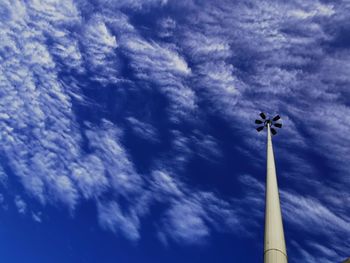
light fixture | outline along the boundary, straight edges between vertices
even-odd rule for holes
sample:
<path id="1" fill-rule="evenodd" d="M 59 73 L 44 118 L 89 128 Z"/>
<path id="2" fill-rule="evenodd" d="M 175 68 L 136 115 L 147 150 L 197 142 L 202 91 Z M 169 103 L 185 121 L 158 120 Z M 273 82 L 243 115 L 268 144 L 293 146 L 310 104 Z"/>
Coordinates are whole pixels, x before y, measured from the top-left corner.
<path id="1" fill-rule="evenodd" d="M 278 121 L 282 118 L 278 115 L 271 119 L 269 117 L 268 119 L 265 113 L 262 112 L 258 115 L 262 118 L 259 120 L 260 119 L 255 120 L 255 124 L 257 124 L 262 125 L 258 127 L 255 129 L 259 132 L 262 131 L 265 127 L 267 128 L 269 127 L 272 134 L 275 135 L 277 134 L 277 130 L 276 129 L 271 127 L 272 126 L 279 128 L 282 128 L 282 124 L 277 122 Z"/>

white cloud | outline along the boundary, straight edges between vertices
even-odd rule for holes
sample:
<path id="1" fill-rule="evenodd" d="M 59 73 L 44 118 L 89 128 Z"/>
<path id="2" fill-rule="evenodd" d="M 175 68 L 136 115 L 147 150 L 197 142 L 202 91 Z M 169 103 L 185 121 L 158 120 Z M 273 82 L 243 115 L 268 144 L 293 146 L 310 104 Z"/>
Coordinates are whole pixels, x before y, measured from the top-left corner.
<path id="1" fill-rule="evenodd" d="M 180 119 L 192 119 L 187 117 L 189 113 L 193 113 L 197 107 L 195 92 L 191 88 L 187 86 L 185 80 L 191 76 L 191 69 L 186 61 L 176 50 L 177 49 L 170 45 L 161 45 L 155 42 L 147 41 L 136 34 L 133 35 L 121 40 L 121 46 L 126 49 L 131 60 L 130 63 L 135 72 L 136 76 L 141 80 L 148 81 L 157 84 L 160 92 L 170 100 L 170 108 L 169 110 L 172 121 L 176 122 Z"/>
<path id="2" fill-rule="evenodd" d="M 77 185 L 82 195 L 86 198 L 92 198 L 92 197 L 96 198 L 99 196 L 109 188 L 105 167 L 101 159 L 97 156 L 92 154 L 84 157 L 81 162 L 73 163 L 71 167 L 72 171 L 72 177 L 74 181 Z"/>
<path id="3" fill-rule="evenodd" d="M 133 9 L 140 10 L 143 8 L 145 8 L 151 6 L 166 5 L 168 1 L 169 0 L 123 0 L 117 1 L 103 0 L 99 0 L 100 4 L 115 7 L 113 8 L 118 8 Z"/>
<path id="4" fill-rule="evenodd" d="M 4 170 L 2 166 L 0 166 L 0 185 L 6 186 L 8 179 L 8 177 Z"/>
<path id="5" fill-rule="evenodd" d="M 10 161 L 9 166 L 20 179 L 28 191 L 45 203 L 50 195 L 46 195 L 46 191 L 53 191 L 57 199 L 64 198 L 64 202 L 74 205 L 75 200 L 67 200 L 65 195 L 58 196 L 63 187 L 66 192 L 68 184 L 56 183 L 53 174 L 59 174 L 66 179 L 67 166 L 77 155 L 76 143 L 80 137 L 73 133 L 68 135 L 68 131 L 75 131 L 76 129 L 72 115 L 70 97 L 65 93 L 57 75 L 55 62 L 48 48 L 43 41 L 43 33 L 40 27 L 29 28 L 26 19 L 30 20 L 32 14 L 30 13 L 21 20 L 8 20 L 0 22 L 1 31 L 5 40 L 0 47 L 0 54 L 5 61 L 0 68 L 0 74 L 3 81 L 1 85 L 3 91 L 1 112 L 12 117 L 1 123 L 2 131 L 2 137 L 7 157 Z M 33 12 L 33 7 L 23 9 Z M 14 6 L 9 6 L 11 13 Z M 69 182 L 68 178 L 65 182 Z"/>
<path id="6" fill-rule="evenodd" d="M 42 203 L 62 203 L 73 211 L 81 198 L 97 198 L 108 190 L 124 195 L 131 194 L 138 190 L 142 181 L 135 171 L 124 149 L 118 141 L 118 133 L 113 124 L 105 122 L 101 128 L 87 124 L 84 130 L 91 152 L 85 152 L 81 147 L 83 140 L 79 125 L 76 119 L 70 95 L 80 91 L 74 86 L 67 85 L 59 76 L 61 64 L 56 61 L 57 56 L 81 72 L 82 63 L 79 39 L 74 39 L 67 26 L 79 26 L 80 17 L 71 1 L 52 1 L 44 4 L 39 1 L 33 1 L 26 4 L 17 2 L 13 5 L 3 3 L 11 14 L 15 8 L 22 10 L 19 18 L 0 20 L 2 40 L 0 47 L 0 55 L 3 62 L 0 67 L 1 88 L 2 92 L 0 114 L 3 118 L 1 125 L 1 141 L 4 145 L 4 153 L 9 161 L 8 166 L 23 184 L 29 195 L 35 197 Z M 95 20 L 83 27 L 88 46 L 89 57 L 102 66 L 109 58 L 107 54 L 118 46 L 115 37 L 111 35 L 103 21 Z M 24 201 L 17 196 L 15 200 L 21 214 L 25 212 L 26 208 Z M 46 44 L 48 34 L 54 43 L 52 46 Z"/>
<path id="7" fill-rule="evenodd" d="M 3 194 L 0 194 L 0 204 L 3 209 L 7 209 L 7 207 L 4 196 Z"/>
<path id="8" fill-rule="evenodd" d="M 132 65 L 136 68 L 143 69 L 144 72 L 148 72 L 152 75 L 145 75 L 140 73 L 139 76 L 143 78 L 148 78 L 152 80 L 157 80 L 156 76 L 164 77 L 157 81 L 167 81 L 168 77 L 170 82 L 172 77 L 171 74 L 167 76 L 167 72 L 174 75 L 178 74 L 182 75 L 182 74 L 186 75 L 191 73 L 191 70 L 188 66 L 186 62 L 177 52 L 173 50 L 169 47 L 163 47 L 157 43 L 144 40 L 137 36 L 127 39 L 125 45 L 131 53 L 133 60 Z M 163 76 L 160 74 L 164 74 Z"/>
<path id="9" fill-rule="evenodd" d="M 170 17 L 168 17 L 163 19 L 158 22 L 159 29 L 160 29 L 158 33 L 160 37 L 162 37 L 164 38 L 173 36 L 174 31 L 176 27 L 176 21 Z"/>
<path id="10" fill-rule="evenodd" d="M 176 241 L 180 243 L 187 243 L 191 244 L 202 243 L 205 239 L 209 237 L 210 231 L 203 218 L 203 214 L 202 207 L 194 203 L 184 201 L 180 201 L 173 204 L 169 211 L 167 212 L 165 220 L 165 224 L 162 229 L 167 232 L 168 235 Z"/>
<path id="11" fill-rule="evenodd" d="M 42 213 L 40 212 L 36 213 L 32 212 L 32 218 L 35 222 L 40 223 L 42 222 Z"/>
<path id="12" fill-rule="evenodd" d="M 333 228 L 346 232 L 350 230 L 348 220 L 337 215 L 318 201 L 313 199 L 309 197 L 304 197 L 289 193 L 285 192 L 281 192 L 281 195 L 285 202 L 286 202 L 284 206 L 286 212 L 289 216 L 290 220 L 294 220 L 295 223 L 299 224 L 299 227 L 305 227 L 306 230 L 315 230 L 316 224 L 322 224 L 318 227 L 324 231 L 328 231 Z M 322 217 L 322 221 L 318 220 Z"/>
<path id="13" fill-rule="evenodd" d="M 114 232 L 122 231 L 123 235 L 125 235 L 129 239 L 133 241 L 137 241 L 140 237 L 139 228 L 139 220 L 137 216 L 134 211 L 122 211 L 120 207 L 117 202 L 111 201 L 112 202 L 107 202 L 103 204 L 98 203 L 98 215 L 99 223 L 105 228 Z"/>
<path id="14" fill-rule="evenodd" d="M 135 192 L 139 192 L 142 188 L 143 180 L 137 173 L 125 150 L 118 140 L 120 131 L 111 123 L 105 120 L 99 127 L 94 127 L 91 129 L 86 131 L 86 135 L 89 140 L 89 144 L 93 154 L 97 155 L 101 160 L 105 169 L 105 173 L 109 181 L 108 186 L 113 188 L 118 193 L 126 196 Z"/>
<path id="15" fill-rule="evenodd" d="M 334 13 L 335 15 L 334 6 L 330 5 L 326 5 L 316 2 L 316 3 L 309 7 L 307 8 L 310 10 L 299 9 L 290 11 L 290 13 L 293 17 L 294 16 L 299 19 L 304 19 L 313 18 L 319 16 L 324 16 L 328 17 L 333 15 Z"/>
<path id="16" fill-rule="evenodd" d="M 133 117 L 127 117 L 126 119 L 129 123 L 131 129 L 136 135 L 149 141 L 156 142 L 159 140 L 159 136 L 156 130 L 151 124 L 140 121 L 140 120 Z"/>
<path id="17" fill-rule="evenodd" d="M 190 32 L 185 32 L 184 46 L 188 49 L 188 51 L 193 57 L 193 59 L 200 61 L 205 61 L 209 56 L 213 58 L 218 60 L 228 58 L 233 55 L 228 40 L 214 35 L 208 36 L 200 32 L 194 32 L 188 31 Z"/>
<path id="18" fill-rule="evenodd" d="M 27 205 L 21 197 L 17 195 L 18 196 L 16 196 L 14 201 L 18 211 L 18 213 L 22 214 L 26 214 L 27 209 Z"/>
<path id="19" fill-rule="evenodd" d="M 118 46 L 117 40 L 115 36 L 111 34 L 105 23 L 103 18 L 99 17 L 92 17 L 84 27 L 84 32 L 80 39 L 80 43 L 85 47 L 84 58 L 88 63 L 88 68 L 92 71 L 97 73 L 90 77 L 98 81 L 103 84 L 111 84 L 116 83 L 120 81 L 119 72 L 119 62 L 115 52 Z"/>
<path id="20" fill-rule="evenodd" d="M 153 187 L 157 190 L 154 192 L 158 192 L 161 194 L 160 198 L 161 200 L 164 196 L 169 195 L 176 198 L 177 197 L 181 197 L 185 194 L 181 191 L 178 185 L 178 182 L 167 173 L 166 172 L 157 170 L 158 171 L 153 171 L 152 175 L 153 177 Z"/>
<path id="21" fill-rule="evenodd" d="M 170 206 L 164 213 L 161 224 L 158 228 L 158 234 L 161 240 L 166 245 L 170 240 L 184 244 L 202 244 L 206 242 L 210 235 L 212 230 L 221 231 L 236 231 L 239 227 L 239 223 L 236 219 L 235 211 L 229 202 L 223 201 L 213 193 L 190 189 L 178 178 L 166 171 L 157 170 L 153 172 L 153 177 L 154 181 L 152 191 L 159 202 L 166 203 Z"/>
<path id="22" fill-rule="evenodd" d="M 60 23 L 68 23 L 74 21 L 79 16 L 79 12 L 75 6 L 74 1 L 68 0 L 61 1 L 59 0 L 52 0 L 48 1 L 40 0 L 30 0 L 27 7 L 31 12 L 34 11 L 36 15 L 40 20 L 42 19 L 49 22 Z"/>

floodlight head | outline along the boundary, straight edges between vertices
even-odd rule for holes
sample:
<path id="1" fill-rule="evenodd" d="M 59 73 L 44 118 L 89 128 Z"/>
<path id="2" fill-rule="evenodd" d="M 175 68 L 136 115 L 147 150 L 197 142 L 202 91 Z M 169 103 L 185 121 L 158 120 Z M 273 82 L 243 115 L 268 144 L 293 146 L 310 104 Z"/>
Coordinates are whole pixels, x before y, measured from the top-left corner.
<path id="1" fill-rule="evenodd" d="M 270 128 L 272 134 L 275 135 L 277 134 L 277 132 L 274 128 Z"/>
<path id="2" fill-rule="evenodd" d="M 263 130 L 264 128 L 264 126 L 259 126 L 261 127 L 257 127 L 256 130 L 259 132 Z"/>
<path id="3" fill-rule="evenodd" d="M 281 128 L 282 128 L 282 124 L 277 122 L 278 121 L 282 118 L 278 115 L 271 119 L 269 117 L 268 119 L 265 113 L 262 112 L 258 115 L 263 119 L 256 119 L 254 124 L 263 125 L 258 127 L 255 129 L 259 132 L 262 131 L 265 127 L 268 128 L 270 128 L 271 133 L 274 135 L 278 134 L 277 133 L 277 130 L 274 128 L 272 127 Z"/>
<path id="4" fill-rule="evenodd" d="M 276 121 L 277 121 L 281 118 L 279 117 L 281 116 L 277 115 L 271 120 Z"/>

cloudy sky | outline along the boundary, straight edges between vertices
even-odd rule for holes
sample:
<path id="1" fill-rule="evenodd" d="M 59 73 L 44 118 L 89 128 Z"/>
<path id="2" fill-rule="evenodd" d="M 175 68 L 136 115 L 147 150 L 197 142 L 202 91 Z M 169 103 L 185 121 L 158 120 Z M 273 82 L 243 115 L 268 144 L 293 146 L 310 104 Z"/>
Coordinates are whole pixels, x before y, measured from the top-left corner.
<path id="1" fill-rule="evenodd" d="M 226 0 L 0 0 L 0 245 L 1 261 L 35 263 L 111 262 L 128 263 L 262 262 L 263 255 L 265 158 L 266 134 L 255 132 L 254 121 L 260 111 L 282 115 L 284 127 L 274 139 L 274 144 L 289 262 L 322 263 L 339 262 L 350 254 L 350 34 L 350 2 L 346 0 L 291 0 L 230 1 Z"/>

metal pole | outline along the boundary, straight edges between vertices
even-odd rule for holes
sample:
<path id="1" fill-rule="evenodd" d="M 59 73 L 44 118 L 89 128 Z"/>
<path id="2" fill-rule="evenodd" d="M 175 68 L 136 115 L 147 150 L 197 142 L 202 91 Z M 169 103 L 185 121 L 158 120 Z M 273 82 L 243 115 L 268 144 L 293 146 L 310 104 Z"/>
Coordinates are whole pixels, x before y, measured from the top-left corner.
<path id="1" fill-rule="evenodd" d="M 287 255 L 284 234 L 282 218 L 280 204 L 276 172 L 270 127 L 271 125 L 269 121 L 267 124 L 267 170 L 266 193 L 265 223 L 264 251 L 264 263 L 287 263 Z"/>

